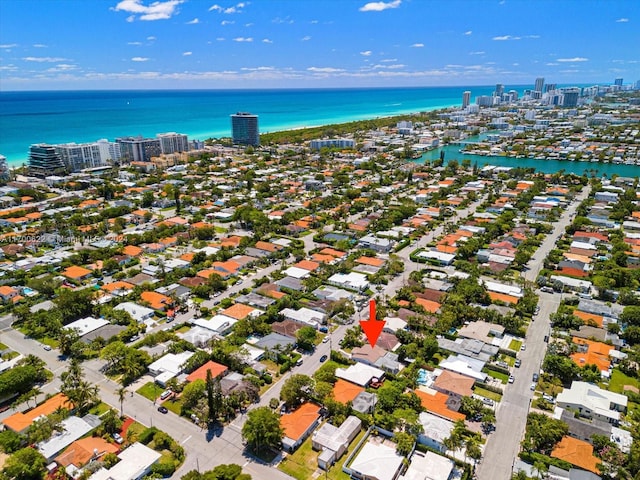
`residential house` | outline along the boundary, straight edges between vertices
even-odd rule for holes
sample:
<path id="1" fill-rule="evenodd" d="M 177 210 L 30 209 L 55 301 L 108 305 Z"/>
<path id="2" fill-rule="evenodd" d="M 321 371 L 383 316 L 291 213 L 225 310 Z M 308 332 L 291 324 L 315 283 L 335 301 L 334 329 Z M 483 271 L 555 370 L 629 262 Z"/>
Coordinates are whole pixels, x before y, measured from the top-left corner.
<path id="1" fill-rule="evenodd" d="M 583 417 L 604 421 L 614 425 L 619 425 L 621 414 L 625 412 L 627 408 L 628 400 L 627 396 L 602 389 L 595 385 L 586 382 L 574 381 L 569 389 L 565 388 L 556 398 L 556 404 L 561 407 L 576 412 Z"/>
<path id="2" fill-rule="evenodd" d="M 453 422 L 449 420 L 428 412 L 422 412 L 419 416 L 419 422 L 423 428 L 423 432 L 418 437 L 418 442 L 426 446 L 442 453 L 445 453 L 447 449 L 445 445 L 444 441 L 451 436 L 454 426 Z"/>
<path id="3" fill-rule="evenodd" d="M 397 453 L 395 448 L 382 441 L 382 437 L 369 437 L 359 452 L 347 467 L 350 472 L 352 478 L 383 480 L 396 480 L 398 477 L 403 466 L 404 457 Z"/>
<path id="4" fill-rule="evenodd" d="M 61 408 L 73 410 L 73 406 L 64 394 L 59 393 L 48 399 L 34 408 L 25 412 L 18 412 L 13 414 L 2 420 L 5 427 L 17 433 L 21 433 L 27 430 L 35 420 L 40 417 L 49 415 Z"/>
<path id="5" fill-rule="evenodd" d="M 312 440 L 312 449 L 323 452 L 318 456 L 318 466 L 325 470 L 342 457 L 347 450 L 350 444 L 361 430 L 362 423 L 360 419 L 350 414 L 338 428 L 328 422 L 321 426 L 318 430 L 313 433 Z"/>
<path id="6" fill-rule="evenodd" d="M 554 448 L 550 456 L 568 462 L 573 465 L 593 473 L 599 473 L 598 465 L 602 461 L 593 455 L 593 447 L 590 443 L 567 436 L 565 436 Z"/>
<path id="7" fill-rule="evenodd" d="M 139 480 L 150 472 L 152 465 L 158 462 L 162 454 L 138 442 L 131 445 L 116 456 L 121 460 L 109 469 L 102 468 L 89 477 L 89 480 Z"/>
<path id="8" fill-rule="evenodd" d="M 291 413 L 286 413 L 280 417 L 280 425 L 284 432 L 284 436 L 282 442 L 284 449 L 289 452 L 295 451 L 304 441 L 308 437 L 318 424 L 320 417 L 319 411 L 321 407 L 308 401 Z"/>

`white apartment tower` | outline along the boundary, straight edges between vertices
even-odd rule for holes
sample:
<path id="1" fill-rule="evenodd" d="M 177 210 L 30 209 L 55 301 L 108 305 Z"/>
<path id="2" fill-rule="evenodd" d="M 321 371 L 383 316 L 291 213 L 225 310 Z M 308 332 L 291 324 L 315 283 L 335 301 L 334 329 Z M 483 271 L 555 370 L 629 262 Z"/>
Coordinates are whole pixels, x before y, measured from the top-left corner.
<path id="1" fill-rule="evenodd" d="M 463 109 L 468 107 L 470 103 L 471 93 L 470 91 L 465 91 L 463 92 L 462 103 L 462 107 Z"/>
<path id="2" fill-rule="evenodd" d="M 55 150 L 65 165 L 68 171 L 72 172 L 76 172 L 86 168 L 100 167 L 104 165 L 101 156 L 99 147 L 97 143 L 86 143 L 82 144 L 70 143 L 65 144 L 59 144 L 53 146 Z"/>
<path id="3" fill-rule="evenodd" d="M 543 91 L 544 84 L 544 80 L 546 80 L 542 77 L 538 77 L 537 79 L 536 77 L 534 91 L 541 92 Z"/>
<path id="4" fill-rule="evenodd" d="M 182 152 L 189 151 L 189 144 L 188 140 L 187 135 L 175 133 L 176 132 L 165 133 L 157 134 L 157 137 L 160 141 L 161 152 L 164 154 L 169 154 Z"/>
<path id="5" fill-rule="evenodd" d="M 121 157 L 120 145 L 115 142 L 110 142 L 106 139 L 101 139 L 96 142 L 99 149 L 102 162 L 106 164 L 113 163 L 119 161 Z"/>

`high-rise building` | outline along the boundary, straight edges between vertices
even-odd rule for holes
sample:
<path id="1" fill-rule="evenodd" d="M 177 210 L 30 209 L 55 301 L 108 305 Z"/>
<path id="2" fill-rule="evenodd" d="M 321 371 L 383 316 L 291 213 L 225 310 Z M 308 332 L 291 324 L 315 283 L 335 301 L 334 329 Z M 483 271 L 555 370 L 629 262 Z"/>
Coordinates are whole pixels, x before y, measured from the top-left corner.
<path id="1" fill-rule="evenodd" d="M 494 97 L 486 95 L 481 95 L 483 96 L 477 96 L 476 98 L 476 104 L 482 107 L 488 107 L 493 106 L 494 102 Z"/>
<path id="2" fill-rule="evenodd" d="M 462 107 L 463 109 L 467 107 L 470 103 L 471 92 L 469 91 L 465 91 L 463 92 L 462 103 Z"/>
<path id="3" fill-rule="evenodd" d="M 623 83 L 623 78 L 616 78 L 614 82 L 614 85 L 621 87 L 622 87 Z"/>
<path id="4" fill-rule="evenodd" d="M 133 161 L 140 161 L 149 162 L 151 158 L 160 156 L 161 150 L 160 139 L 146 138 L 140 137 L 127 137 L 117 138 L 116 141 L 120 146 L 122 160 L 130 162 Z"/>
<path id="5" fill-rule="evenodd" d="M 258 123 L 258 116 L 245 112 L 238 112 L 238 113 L 231 115 L 232 129 L 232 139 L 234 144 L 258 146 L 260 143 Z"/>
<path id="6" fill-rule="evenodd" d="M 95 143 L 99 146 L 101 160 L 105 164 L 115 163 L 120 160 L 121 156 L 120 144 L 115 142 L 110 142 L 106 139 L 100 139 Z"/>
<path id="7" fill-rule="evenodd" d="M 99 167 L 104 165 L 100 152 L 100 147 L 97 143 L 89 143 L 81 144 L 71 143 L 54 145 L 53 147 L 63 162 L 68 172 L 77 172 L 85 168 Z"/>
<path id="8" fill-rule="evenodd" d="M 553 91 L 557 89 L 557 84 L 553 83 L 552 83 L 544 86 L 544 91 L 545 93 Z"/>
<path id="9" fill-rule="evenodd" d="M 189 150 L 189 144 L 188 140 L 187 135 L 171 132 L 169 133 L 157 134 L 157 138 L 160 140 L 161 152 L 165 154 L 184 152 Z"/>
<path id="10" fill-rule="evenodd" d="M 543 91 L 544 83 L 544 77 L 538 77 L 537 79 L 536 77 L 534 91 L 542 92 Z"/>
<path id="11" fill-rule="evenodd" d="M 561 102 L 562 107 L 577 107 L 578 99 L 580 95 L 580 89 L 576 87 L 572 87 L 570 88 L 566 88 L 562 90 L 562 104 Z"/>
<path id="12" fill-rule="evenodd" d="M 28 161 L 30 173 L 36 176 L 43 177 L 64 173 L 65 173 L 65 165 L 53 146 L 46 144 L 35 144 L 30 146 Z"/>
<path id="13" fill-rule="evenodd" d="M 495 97 L 497 97 L 501 98 L 504 92 L 504 85 L 502 84 L 496 84 L 496 88 L 494 94 Z"/>
<path id="14" fill-rule="evenodd" d="M 0 178 L 5 179 L 9 178 L 10 174 L 7 160 L 5 156 L 1 155 L 0 156 Z"/>

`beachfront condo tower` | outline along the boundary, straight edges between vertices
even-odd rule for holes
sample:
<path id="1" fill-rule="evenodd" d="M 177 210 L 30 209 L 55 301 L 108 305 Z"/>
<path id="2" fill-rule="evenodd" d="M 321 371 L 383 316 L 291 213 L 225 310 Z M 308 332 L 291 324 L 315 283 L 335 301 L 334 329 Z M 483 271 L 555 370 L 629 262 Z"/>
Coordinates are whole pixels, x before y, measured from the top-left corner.
<path id="1" fill-rule="evenodd" d="M 257 146 L 260 144 L 258 122 L 258 116 L 245 112 L 238 112 L 238 113 L 231 115 L 232 131 L 232 139 L 234 144 Z"/>
<path id="2" fill-rule="evenodd" d="M 538 77 L 537 79 L 536 77 L 534 91 L 541 92 L 543 91 L 544 83 L 544 77 Z"/>
<path id="3" fill-rule="evenodd" d="M 463 94 L 462 103 L 462 107 L 463 109 L 469 106 L 470 102 L 471 92 L 469 91 L 464 91 Z"/>
<path id="4" fill-rule="evenodd" d="M 65 173 L 66 169 L 61 157 L 60 156 L 53 145 L 43 144 L 35 144 L 30 146 L 28 161 L 29 169 L 31 174 L 40 177 Z"/>

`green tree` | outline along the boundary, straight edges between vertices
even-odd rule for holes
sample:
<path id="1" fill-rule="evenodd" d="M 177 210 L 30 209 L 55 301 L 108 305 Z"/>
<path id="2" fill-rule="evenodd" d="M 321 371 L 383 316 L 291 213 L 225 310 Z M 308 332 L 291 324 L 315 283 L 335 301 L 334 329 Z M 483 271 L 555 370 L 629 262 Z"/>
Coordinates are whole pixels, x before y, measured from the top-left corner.
<path id="1" fill-rule="evenodd" d="M 99 399 L 99 387 L 90 383 L 84 379 L 84 373 L 78 359 L 73 358 L 67 371 L 63 372 L 60 377 L 62 381 L 60 391 L 66 395 L 77 410 L 81 413 L 85 413 L 89 407 L 96 403 Z"/>
<path id="2" fill-rule="evenodd" d="M 267 407 L 259 407 L 250 411 L 247 415 L 247 419 L 242 429 L 242 437 L 247 443 L 249 447 L 255 451 L 262 451 L 268 448 L 279 448 L 283 437 L 284 433 L 280 425 L 280 416 Z"/>
<path id="3" fill-rule="evenodd" d="M 413 436 L 405 432 L 396 432 L 393 438 L 396 444 L 396 454 L 407 457 L 411 452 L 415 443 L 415 440 Z"/>
<path id="4" fill-rule="evenodd" d="M 194 381 L 187 384 L 183 390 L 181 397 L 182 401 L 182 409 L 185 411 L 192 409 L 205 394 L 207 390 L 205 381 L 201 379 L 198 379 Z"/>
<path id="5" fill-rule="evenodd" d="M 2 480 L 39 480 L 43 479 L 46 473 L 46 460 L 43 455 L 34 448 L 27 447 L 17 451 L 10 456 L 6 461 L 2 473 Z"/>
<path id="6" fill-rule="evenodd" d="M 528 415 L 525 437 L 523 441 L 523 448 L 528 452 L 536 452 L 549 455 L 554 447 L 568 432 L 568 425 L 560 420 L 554 419 L 544 414 L 534 412 Z"/>
<path id="7" fill-rule="evenodd" d="M 126 387 L 122 386 L 116 390 L 118 397 L 120 405 L 120 416 L 122 417 L 124 416 L 123 411 L 123 404 L 127 393 L 129 393 Z"/>
<path id="8" fill-rule="evenodd" d="M 314 349 L 317 336 L 317 330 L 310 326 L 305 326 L 296 331 L 296 339 L 298 347 L 299 347 L 306 351 L 310 351 Z"/>
<path id="9" fill-rule="evenodd" d="M 302 374 L 294 374 L 285 381 L 280 393 L 280 399 L 286 403 L 290 407 L 295 407 L 300 404 L 309 399 L 313 393 L 314 389 L 314 380 L 309 376 Z"/>
<path id="10" fill-rule="evenodd" d="M 208 369 L 206 373 L 206 382 L 205 380 L 207 395 L 208 417 L 210 423 L 216 421 L 223 407 L 223 398 L 221 390 L 220 381 L 216 376 L 215 380 L 212 376 L 211 370 Z"/>

